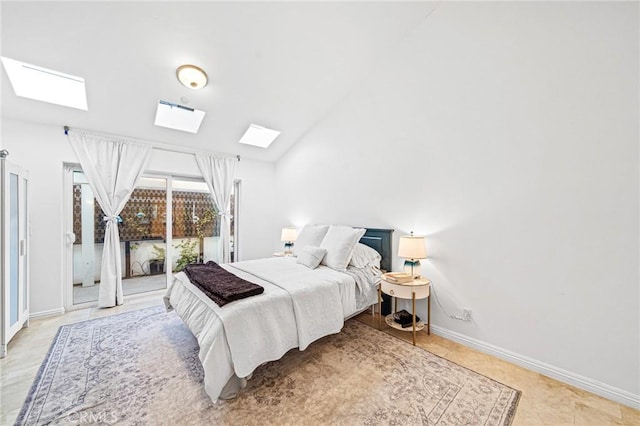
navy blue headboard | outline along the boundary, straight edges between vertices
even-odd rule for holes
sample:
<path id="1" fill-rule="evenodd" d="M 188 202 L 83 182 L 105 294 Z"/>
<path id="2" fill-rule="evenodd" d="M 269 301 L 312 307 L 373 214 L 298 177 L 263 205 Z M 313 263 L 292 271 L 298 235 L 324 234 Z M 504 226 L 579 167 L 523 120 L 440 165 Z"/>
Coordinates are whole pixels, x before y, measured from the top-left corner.
<path id="1" fill-rule="evenodd" d="M 360 243 L 367 245 L 377 251 L 381 256 L 381 269 L 384 271 L 392 271 L 392 237 L 393 229 L 379 229 L 367 228 L 366 232 L 360 240 Z"/>

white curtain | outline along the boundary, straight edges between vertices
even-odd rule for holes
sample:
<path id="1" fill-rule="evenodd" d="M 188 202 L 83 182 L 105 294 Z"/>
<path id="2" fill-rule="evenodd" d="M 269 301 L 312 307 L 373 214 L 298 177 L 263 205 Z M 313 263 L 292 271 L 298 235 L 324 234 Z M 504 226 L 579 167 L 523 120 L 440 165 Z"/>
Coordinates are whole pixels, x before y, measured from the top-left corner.
<path id="1" fill-rule="evenodd" d="M 231 197 L 234 183 L 237 164 L 238 162 L 236 158 L 231 158 L 217 157 L 195 154 L 196 160 L 202 174 L 208 186 L 215 204 L 218 210 L 218 214 L 221 219 L 220 226 L 220 236 L 221 254 L 220 263 L 226 263 L 230 262 L 230 230 L 231 208 Z"/>
<path id="2" fill-rule="evenodd" d="M 98 202 L 105 214 L 104 219 L 106 223 L 100 280 L 98 307 L 111 307 L 123 304 L 122 273 L 121 256 L 119 232 L 117 224 L 117 217 L 123 209 L 143 171 L 148 160 L 151 149 L 149 145 L 140 144 L 126 139 L 92 134 L 70 130 L 68 134 L 71 145 L 82 166 L 83 171 Z"/>

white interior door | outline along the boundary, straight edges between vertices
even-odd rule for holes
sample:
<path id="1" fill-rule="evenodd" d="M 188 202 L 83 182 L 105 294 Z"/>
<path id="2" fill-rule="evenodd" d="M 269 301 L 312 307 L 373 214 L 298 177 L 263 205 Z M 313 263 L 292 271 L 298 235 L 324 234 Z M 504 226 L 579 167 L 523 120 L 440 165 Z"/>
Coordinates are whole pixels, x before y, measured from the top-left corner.
<path id="1" fill-rule="evenodd" d="M 3 308 L 2 333 L 0 356 L 6 355 L 6 346 L 11 339 L 23 326 L 28 325 L 29 310 L 28 273 L 28 204 L 27 200 L 28 192 L 28 177 L 26 171 L 2 159 L 3 164 L 2 171 L 2 271 L 2 304 Z"/>

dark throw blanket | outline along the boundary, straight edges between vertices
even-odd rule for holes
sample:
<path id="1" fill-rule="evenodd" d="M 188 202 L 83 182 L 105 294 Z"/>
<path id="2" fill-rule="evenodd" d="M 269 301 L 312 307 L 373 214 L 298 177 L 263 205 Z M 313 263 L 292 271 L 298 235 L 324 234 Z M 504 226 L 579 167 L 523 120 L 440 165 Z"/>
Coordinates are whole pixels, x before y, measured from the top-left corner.
<path id="1" fill-rule="evenodd" d="M 205 264 L 193 264 L 187 265 L 184 269 L 185 274 L 189 277 L 190 281 L 212 300 L 221 307 L 228 303 L 241 299 L 253 296 L 258 295 L 264 292 L 264 288 L 260 286 L 245 280 L 227 271 L 214 262 L 210 261 Z"/>

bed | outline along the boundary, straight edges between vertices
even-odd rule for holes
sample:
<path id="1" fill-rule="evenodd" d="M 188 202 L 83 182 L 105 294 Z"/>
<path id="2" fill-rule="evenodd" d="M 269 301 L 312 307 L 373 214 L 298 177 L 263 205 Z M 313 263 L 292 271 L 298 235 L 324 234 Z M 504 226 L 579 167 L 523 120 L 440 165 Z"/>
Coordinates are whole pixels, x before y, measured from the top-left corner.
<path id="1" fill-rule="evenodd" d="M 319 235 L 314 235 L 315 240 L 304 239 L 306 226 L 301 233 L 294 249 L 298 257 L 274 257 L 219 265 L 224 269 L 241 278 L 265 288 L 262 294 L 235 301 L 220 307 L 191 282 L 183 271 L 175 275 L 164 299 L 168 311 L 174 309 L 197 339 L 199 346 L 199 358 L 203 366 L 205 391 L 213 402 L 234 397 L 243 388 L 255 369 L 264 363 L 279 359 L 288 351 L 294 348 L 302 350 L 319 338 L 340 332 L 345 320 L 365 310 L 378 301 L 376 288 L 381 269 L 390 270 L 392 230 L 382 229 L 348 228 L 362 230 L 351 251 L 348 267 L 334 269 L 331 254 L 336 252 L 326 240 L 334 229 L 349 227 L 327 226 L 328 230 L 322 241 L 326 254 L 322 261 L 329 264 L 313 268 L 303 263 L 307 252 L 317 248 Z M 372 261 L 373 249 L 378 257 L 379 266 Z"/>

